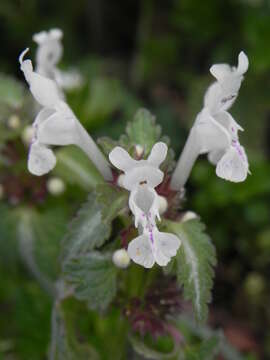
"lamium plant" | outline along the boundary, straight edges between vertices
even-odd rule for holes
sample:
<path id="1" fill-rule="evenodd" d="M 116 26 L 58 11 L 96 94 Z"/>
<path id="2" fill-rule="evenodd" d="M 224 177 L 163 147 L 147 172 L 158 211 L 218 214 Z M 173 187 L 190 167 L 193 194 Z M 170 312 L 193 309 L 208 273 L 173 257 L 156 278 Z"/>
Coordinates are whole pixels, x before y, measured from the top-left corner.
<path id="1" fill-rule="evenodd" d="M 185 211 L 185 186 L 195 161 L 200 154 L 208 154 L 208 160 L 216 166 L 216 174 L 220 178 L 234 182 L 244 181 L 249 173 L 249 167 L 245 149 L 239 144 L 238 132 L 241 128 L 228 111 L 235 101 L 248 66 L 248 60 L 244 52 L 240 52 L 237 67 L 221 64 L 214 65 L 209 69 L 216 81 L 207 89 L 202 110 L 197 117 L 178 161 L 175 157 L 168 138 L 163 136 L 161 129 L 151 112 L 142 108 L 136 112 L 132 121 L 127 124 L 126 131 L 117 141 L 104 137 L 94 141 L 68 105 L 63 92 L 63 78 L 56 66 L 61 56 L 62 50 L 60 29 L 36 34 L 33 39 L 38 43 L 36 71 L 30 59 L 25 59 L 28 49 L 23 51 L 19 58 L 20 67 L 31 92 L 39 108 L 33 124 L 33 137 L 29 148 L 28 169 L 33 175 L 42 176 L 52 171 L 55 166 L 59 146 L 75 145 L 83 151 L 100 174 L 98 182 L 70 224 L 61 244 L 61 274 L 53 286 L 54 306 L 52 316 L 52 332 L 50 359 L 96 359 L 98 355 L 69 334 L 66 325 L 65 304 L 68 298 L 74 298 L 87 304 L 89 314 L 95 312 L 109 314 L 115 309 L 120 311 L 119 316 L 124 329 L 122 334 L 127 340 L 123 342 L 123 351 L 130 346 L 138 354 L 150 359 L 190 359 L 190 348 L 181 319 L 194 316 L 198 326 L 203 326 L 207 319 L 216 262 L 215 247 L 205 231 L 205 227 L 198 215 Z M 205 340 L 209 348 L 206 357 L 195 357 L 202 359 L 212 359 L 215 353 L 222 352 L 221 337 L 214 336 Z M 203 350 L 196 348 L 197 355 Z M 229 359 L 225 351 L 223 357 Z"/>

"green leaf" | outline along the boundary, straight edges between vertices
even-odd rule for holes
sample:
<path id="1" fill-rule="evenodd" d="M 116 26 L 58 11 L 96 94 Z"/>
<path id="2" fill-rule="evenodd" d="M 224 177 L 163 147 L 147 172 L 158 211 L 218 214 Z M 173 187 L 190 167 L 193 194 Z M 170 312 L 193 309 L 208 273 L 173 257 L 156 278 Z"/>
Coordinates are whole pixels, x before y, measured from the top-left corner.
<path id="1" fill-rule="evenodd" d="M 201 344 L 195 347 L 189 348 L 187 348 L 187 350 L 185 354 L 185 359 L 188 360 L 214 360 L 218 354 L 219 352 L 219 346 L 220 340 L 218 336 L 214 336 L 210 338 L 201 342 Z"/>
<path id="2" fill-rule="evenodd" d="M 51 341 L 50 356 L 50 360 L 67 360 L 88 359 L 95 360 L 99 359 L 99 357 L 95 350 L 89 345 L 85 345 L 79 344 L 72 331 L 68 328 L 65 317 L 64 311 L 61 306 L 61 304 L 56 302 L 54 305 L 52 315 L 52 328 Z"/>
<path id="3" fill-rule="evenodd" d="M 103 182 L 103 178 L 94 165 L 86 155 L 79 149 L 75 147 L 65 147 L 60 149 L 57 153 L 57 164 L 53 172 L 70 184 L 74 184 L 80 186 L 82 189 L 87 190 L 93 189 L 97 184 Z"/>
<path id="4" fill-rule="evenodd" d="M 18 108 L 22 106 L 24 98 L 24 89 L 23 85 L 14 78 L 11 77 L 4 74 L 0 74 L 0 106 L 3 104 L 11 107 Z"/>
<path id="5" fill-rule="evenodd" d="M 145 151 L 145 155 L 149 154 L 153 146 L 159 139 L 161 135 L 161 127 L 155 124 L 155 118 L 148 110 L 144 109 L 139 109 L 134 116 L 134 120 L 127 125 L 126 131 L 128 135 L 131 142 L 135 145 L 141 145 Z"/>
<path id="6" fill-rule="evenodd" d="M 216 263 L 216 256 L 215 249 L 209 237 L 204 233 L 205 225 L 198 220 L 190 220 L 190 221 L 179 223 L 167 221 L 167 229 L 177 235 L 182 242 L 176 258 L 177 262 L 177 277 L 179 284 L 184 287 L 184 296 L 186 300 L 191 300 L 197 321 L 202 322 L 206 321 L 208 313 L 208 304 L 211 300 L 211 291 L 213 284 L 213 278 L 214 274 L 213 267 Z"/>
<path id="7" fill-rule="evenodd" d="M 71 223 L 67 234 L 63 242 L 63 255 L 64 261 L 76 257 L 103 245 L 105 241 L 109 238 L 111 231 L 111 222 L 125 206 L 127 202 L 127 193 L 125 190 L 121 190 L 109 184 L 98 184 L 96 190 L 90 194 L 88 200 L 80 209 L 76 217 Z"/>
<path id="8" fill-rule="evenodd" d="M 93 126 L 97 126 L 109 119 L 110 115 L 111 115 L 120 107 L 124 92 L 121 83 L 115 79 L 97 78 L 91 81 L 89 89 L 89 95 L 87 100 L 84 104 L 83 109 L 84 118 L 89 119 L 89 123 Z"/>
<path id="9" fill-rule="evenodd" d="M 128 201 L 128 197 L 129 193 L 125 190 L 114 186 L 109 184 L 100 184 L 96 187 L 97 201 L 102 207 L 102 218 L 104 222 L 111 222 L 122 209 L 124 209 Z"/>
<path id="10" fill-rule="evenodd" d="M 92 252 L 73 259 L 65 266 L 64 271 L 67 281 L 71 283 L 75 288 L 75 297 L 80 300 L 84 300 L 88 301 L 89 307 L 92 309 L 98 309 L 103 310 L 107 307 L 114 297 L 116 293 L 116 277 L 117 271 L 112 262 L 112 258 L 111 254 L 103 254 L 96 252 Z"/>
<path id="11" fill-rule="evenodd" d="M 102 137 L 97 140 L 99 141 L 97 141 L 100 146 L 105 154 L 108 156 L 109 154 L 113 149 L 115 147 L 118 145 L 118 142 L 108 137 Z"/>
<path id="12" fill-rule="evenodd" d="M 33 209 L 25 208 L 19 208 L 14 215 L 17 221 L 15 228 L 17 232 L 18 245 L 22 259 L 30 272 L 36 279 L 39 283 L 51 296 L 55 295 L 54 281 L 58 278 L 60 271 L 59 261 L 60 243 L 66 224 L 66 218 L 65 213 L 62 208 L 51 209 L 44 212 L 39 212 Z"/>
<path id="13" fill-rule="evenodd" d="M 80 209 L 75 219 L 70 224 L 69 229 L 62 243 L 62 256 L 65 264 L 70 259 L 76 257 L 103 245 L 104 242 L 109 238 L 111 229 L 110 224 L 102 221 L 101 205 L 97 203 L 96 194 L 94 191 L 89 196 L 87 201 Z"/>
<path id="14" fill-rule="evenodd" d="M 142 356 L 146 359 L 161 360 L 170 359 L 174 358 L 178 350 L 176 346 L 174 348 L 171 352 L 167 353 L 164 353 L 154 349 L 148 346 L 142 339 L 137 336 L 129 334 L 129 340 L 131 343 L 133 348 L 136 352 L 137 353 Z"/>

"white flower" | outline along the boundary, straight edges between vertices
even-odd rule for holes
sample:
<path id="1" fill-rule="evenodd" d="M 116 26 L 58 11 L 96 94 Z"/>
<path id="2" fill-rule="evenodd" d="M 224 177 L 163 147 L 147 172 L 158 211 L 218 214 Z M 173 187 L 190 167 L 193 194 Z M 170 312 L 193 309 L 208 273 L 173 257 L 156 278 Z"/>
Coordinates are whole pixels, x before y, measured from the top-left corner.
<path id="1" fill-rule="evenodd" d="M 52 29 L 48 31 L 43 31 L 34 35 L 33 39 L 38 45 L 36 56 L 36 64 L 37 62 L 36 72 L 46 77 L 56 81 L 57 85 L 62 89 L 70 89 L 81 86 L 82 82 L 81 76 L 78 72 L 74 70 L 69 72 L 64 72 L 58 69 L 57 66 L 62 57 L 63 51 L 62 41 L 63 33 L 60 29 Z"/>
<path id="2" fill-rule="evenodd" d="M 46 185 L 47 185 L 48 192 L 53 195 L 56 196 L 63 194 L 66 188 L 65 184 L 63 180 L 57 177 L 53 177 L 48 180 Z"/>
<path id="3" fill-rule="evenodd" d="M 112 173 L 106 160 L 96 145 L 93 140 L 82 126 L 70 108 L 62 99 L 57 86 L 55 82 L 33 71 L 32 62 L 29 60 L 24 60 L 24 56 L 28 49 L 26 49 L 19 57 L 21 68 L 28 83 L 32 94 L 38 103 L 43 107 L 37 115 L 33 125 L 35 132 L 30 149 L 28 163 L 29 171 L 34 174 L 40 176 L 50 171 L 56 165 L 56 159 L 52 151 L 48 146 L 65 145 L 78 145 L 90 158 L 103 175 L 105 179 L 112 180 Z"/>
<path id="4" fill-rule="evenodd" d="M 199 154 L 207 153 L 209 161 L 216 165 L 216 174 L 222 178 L 234 182 L 240 182 L 245 180 L 249 171 L 249 166 L 246 154 L 244 148 L 240 145 L 238 135 L 238 130 L 244 131 L 227 111 L 231 107 L 237 96 L 243 79 L 243 74 L 248 70 L 248 59 L 244 52 L 240 52 L 238 59 L 238 68 L 233 68 L 226 64 L 216 64 L 211 67 L 210 72 L 216 77 L 217 81 L 207 90 L 204 100 L 204 107 L 198 115 L 192 128 L 190 134 L 172 177 L 171 184 L 171 188 L 177 190 L 184 186 L 191 171 L 193 165 Z"/>
<path id="5" fill-rule="evenodd" d="M 180 240 L 173 234 L 159 232 L 156 223 L 156 218 L 160 219 L 159 213 L 160 201 L 159 197 L 154 188 L 162 182 L 164 174 L 159 168 L 160 164 L 165 160 L 167 153 L 167 145 L 161 142 L 155 144 L 147 160 L 135 160 L 131 158 L 127 151 L 119 147 L 114 148 L 109 155 L 110 161 L 119 169 L 124 171 L 123 186 L 130 191 L 129 206 L 135 218 L 135 226 L 139 228 L 141 235 L 131 241 L 128 247 L 128 254 L 133 261 L 147 268 L 151 268 L 156 263 L 161 266 L 166 266 L 173 256 L 175 256 L 180 245 Z"/>
<path id="6" fill-rule="evenodd" d="M 61 71 L 58 69 L 55 70 L 55 80 L 61 89 L 70 90 L 78 88 L 82 86 L 83 84 L 83 79 L 81 75 L 76 69 L 72 69 L 68 71 Z"/>
<path id="7" fill-rule="evenodd" d="M 117 249 L 113 254 L 112 260 L 116 267 L 123 269 L 127 268 L 129 266 L 130 262 L 130 258 L 127 251 L 124 249 Z"/>
<path id="8" fill-rule="evenodd" d="M 249 172 L 249 166 L 246 154 L 244 148 L 240 145 L 238 137 L 238 131 L 243 130 L 235 121 L 229 113 L 225 111 L 221 111 L 215 115 L 211 115 L 208 108 L 204 108 L 198 116 L 194 126 L 195 128 L 195 136 L 194 141 L 197 141 L 200 147 L 199 153 L 208 153 L 208 157 L 211 163 L 217 165 L 216 170 L 217 176 L 233 182 L 241 182 L 245 180 Z"/>

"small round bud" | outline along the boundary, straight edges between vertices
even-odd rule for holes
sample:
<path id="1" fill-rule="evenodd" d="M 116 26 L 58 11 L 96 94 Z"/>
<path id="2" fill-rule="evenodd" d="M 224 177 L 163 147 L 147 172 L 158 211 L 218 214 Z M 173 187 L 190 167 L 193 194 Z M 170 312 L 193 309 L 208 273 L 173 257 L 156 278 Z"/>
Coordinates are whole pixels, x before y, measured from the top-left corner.
<path id="1" fill-rule="evenodd" d="M 139 144 L 138 143 L 135 147 L 136 154 L 139 159 L 143 154 L 144 150 L 144 147 L 141 145 Z"/>
<path id="2" fill-rule="evenodd" d="M 0 185 L 0 200 L 3 199 L 4 193 L 4 187 L 1 183 Z"/>
<path id="3" fill-rule="evenodd" d="M 11 115 L 8 119 L 7 123 L 8 127 L 14 130 L 18 129 L 20 126 L 20 122 L 21 124 L 20 118 L 16 115 Z"/>
<path id="4" fill-rule="evenodd" d="M 113 254 L 112 260 L 116 267 L 123 269 L 127 268 L 129 266 L 130 262 L 130 258 L 126 250 L 124 249 L 118 249 L 120 250 L 116 250 Z"/>
<path id="5" fill-rule="evenodd" d="M 22 135 L 21 133 L 21 138 L 23 142 L 26 146 L 29 146 L 33 138 L 35 133 L 35 129 L 31 126 L 26 126 L 23 130 Z"/>
<path id="6" fill-rule="evenodd" d="M 124 179 L 125 175 L 124 174 L 120 174 L 117 180 L 117 185 L 120 187 L 124 187 L 123 184 Z"/>
<path id="7" fill-rule="evenodd" d="M 66 187 L 65 184 L 62 179 L 55 177 L 51 177 L 47 182 L 47 186 L 48 192 L 52 195 L 56 196 L 60 195 L 64 192 Z"/>
<path id="8" fill-rule="evenodd" d="M 159 213 L 160 215 L 164 214 L 167 210 L 168 208 L 168 204 L 167 200 L 164 196 L 160 196 L 158 197 L 159 203 Z"/>
<path id="9" fill-rule="evenodd" d="M 198 219 L 198 215 L 194 212 L 190 211 L 187 211 L 183 216 L 181 220 L 183 222 L 190 221 L 188 220 Z"/>

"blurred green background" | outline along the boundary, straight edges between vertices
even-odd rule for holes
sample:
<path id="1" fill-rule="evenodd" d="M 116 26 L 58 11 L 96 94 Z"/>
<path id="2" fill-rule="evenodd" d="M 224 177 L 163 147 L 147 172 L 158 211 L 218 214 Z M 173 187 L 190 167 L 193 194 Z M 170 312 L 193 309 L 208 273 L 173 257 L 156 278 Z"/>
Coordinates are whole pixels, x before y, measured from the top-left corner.
<path id="1" fill-rule="evenodd" d="M 154 113 L 165 134 L 171 137 L 172 146 L 179 155 L 196 114 L 201 108 L 204 91 L 213 80 L 208 71 L 213 63 L 224 62 L 236 65 L 238 53 L 243 49 L 249 57 L 250 66 L 238 98 L 230 113 L 245 129 L 240 139 L 248 154 L 252 174 L 244 184 L 232 184 L 217 178 L 213 167 L 203 157 L 197 162 L 187 186 L 187 199 L 183 208 L 197 212 L 205 223 L 217 248 L 219 263 L 217 268 L 210 319 L 211 325 L 223 328 L 230 341 L 240 350 L 252 354 L 248 359 L 270 359 L 270 221 L 270 123 L 270 0 L 197 1 L 185 0 L 116 0 L 80 0 L 74 1 L 0 0 L 0 41 L 1 45 L 0 66 L 0 142 L 1 156 L 0 181 L 4 189 L 0 206 L 0 359 L 21 360 L 44 359 L 49 344 L 51 302 L 30 274 L 18 256 L 20 250 L 15 227 L 22 210 L 29 215 L 34 224 L 32 228 L 39 233 L 39 243 L 35 248 L 43 269 L 53 278 L 57 272 L 57 252 L 66 224 L 80 203 L 97 180 L 94 174 L 79 181 L 72 179 L 72 167 L 67 156 L 76 156 L 72 149 L 62 151 L 62 161 L 54 172 L 66 182 L 67 189 L 62 196 L 54 196 L 45 188 L 48 177 L 36 179 L 26 173 L 26 148 L 21 141 L 16 141 L 26 124 L 31 124 L 33 118 L 29 104 L 29 98 L 17 60 L 19 53 L 26 47 L 31 47 L 30 56 L 34 60 L 35 46 L 31 38 L 34 33 L 57 26 L 64 31 L 64 55 L 61 64 L 63 68 L 76 67 L 86 79 L 83 87 L 67 95 L 68 102 L 81 121 L 94 137 L 107 135 L 117 139 L 139 106 L 147 107 Z M 19 128 L 15 131 L 6 125 L 12 114 L 20 118 Z M 99 335 L 107 333 L 105 320 L 94 318 Z M 114 339 L 104 347 L 113 351 Z M 85 160 L 80 159 L 81 165 L 87 171 Z M 41 231 L 42 224 L 46 224 L 46 232 Z M 41 252 L 46 248 L 46 258 Z M 90 321 L 81 327 L 89 327 Z M 98 335 L 95 342 L 100 346 Z"/>

